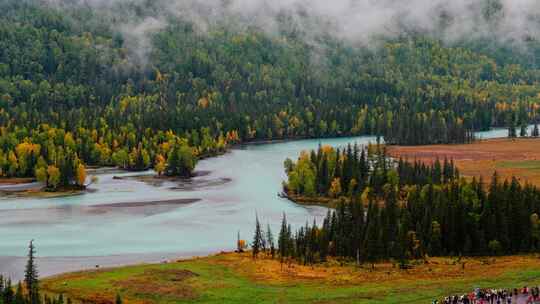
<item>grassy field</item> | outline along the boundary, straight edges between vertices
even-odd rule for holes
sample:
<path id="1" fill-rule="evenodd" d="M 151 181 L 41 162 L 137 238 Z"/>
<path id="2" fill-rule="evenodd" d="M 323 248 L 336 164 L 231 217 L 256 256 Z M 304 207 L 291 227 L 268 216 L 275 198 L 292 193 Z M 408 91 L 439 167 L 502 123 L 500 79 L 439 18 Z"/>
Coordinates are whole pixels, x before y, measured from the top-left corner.
<path id="1" fill-rule="evenodd" d="M 540 284 L 540 258 L 533 256 L 524 256 L 475 259 L 430 258 L 427 263 L 420 263 L 409 270 L 400 270 L 389 263 L 376 265 L 375 270 L 370 267 L 357 267 L 353 265 L 339 266 L 336 261 L 314 267 L 297 265 L 283 266 L 276 260 L 265 258 L 254 261 L 249 254 L 227 253 L 209 257 L 169 263 L 140 265 L 67 274 L 42 280 L 42 288 L 51 294 L 63 293 L 79 303 L 111 303 L 117 293 L 121 294 L 125 303 L 431 303 L 432 299 L 460 292 L 467 292 L 476 287 L 505 288 Z"/>
<path id="2" fill-rule="evenodd" d="M 468 176 L 482 176 L 487 183 L 495 170 L 503 178 L 510 178 L 515 175 L 521 182 L 528 182 L 540 186 L 540 139 L 536 138 L 524 138 L 522 139 L 498 139 L 484 140 L 469 144 L 445 145 L 411 146 L 389 146 L 388 151 L 391 156 L 398 157 L 402 157 L 412 161 L 416 159 L 427 162 L 431 162 L 438 158 L 442 161 L 445 157 L 449 159 L 453 159 L 463 175 Z"/>

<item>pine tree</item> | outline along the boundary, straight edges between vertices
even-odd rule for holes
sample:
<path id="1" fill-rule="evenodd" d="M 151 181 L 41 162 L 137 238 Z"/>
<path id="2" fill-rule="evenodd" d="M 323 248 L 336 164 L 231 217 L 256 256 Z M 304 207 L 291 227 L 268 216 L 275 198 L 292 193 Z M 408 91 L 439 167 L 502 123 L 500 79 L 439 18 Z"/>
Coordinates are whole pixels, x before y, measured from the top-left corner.
<path id="1" fill-rule="evenodd" d="M 432 177 L 432 182 L 435 184 L 440 184 L 441 182 L 441 173 L 442 175 L 441 165 L 438 157 L 437 157 L 434 163 Z"/>
<path id="2" fill-rule="evenodd" d="M 3 297 L 4 303 L 13 303 L 14 299 L 14 294 L 12 284 L 10 279 L 6 279 L 8 280 L 5 283 L 5 284 L 3 292 Z"/>
<path id="3" fill-rule="evenodd" d="M 442 251 L 441 236 L 442 238 L 440 225 L 437 221 L 433 221 L 431 227 L 431 233 L 429 245 L 430 254 L 433 256 L 437 256 L 441 254 Z"/>
<path id="4" fill-rule="evenodd" d="M 267 224 L 266 237 L 266 239 L 268 246 L 269 247 L 272 259 L 274 258 L 275 254 L 275 248 L 274 237 L 273 235 L 269 224 Z"/>
<path id="5" fill-rule="evenodd" d="M 387 192 L 385 200 L 386 204 L 384 211 L 385 218 L 384 219 L 384 225 L 385 225 L 383 233 L 384 235 L 384 245 L 386 249 L 386 256 L 390 256 L 394 255 L 394 251 L 396 243 L 396 239 L 398 231 L 398 215 L 397 198 L 397 194 L 395 190 L 392 185 L 388 184 L 385 187 Z"/>
<path id="6" fill-rule="evenodd" d="M 254 238 L 252 245 L 252 249 L 253 259 L 257 258 L 258 254 L 260 251 L 262 247 L 263 237 L 261 226 L 257 215 L 256 216 L 256 220 Z"/>
<path id="7" fill-rule="evenodd" d="M 513 118 L 512 117 L 509 121 L 508 132 L 508 137 L 511 138 L 516 138 L 517 136 L 516 128 L 516 124 Z"/>
<path id="8" fill-rule="evenodd" d="M 318 193 L 322 194 L 326 194 L 327 191 L 329 187 L 329 179 L 328 160 L 327 155 L 323 154 L 322 159 L 321 167 L 319 171 L 319 178 L 317 182 L 319 188 L 318 189 Z"/>
<path id="9" fill-rule="evenodd" d="M 522 124 L 520 128 L 520 137 L 526 137 L 527 135 L 527 125 L 523 124 Z"/>
<path id="10" fill-rule="evenodd" d="M 281 264 L 283 263 L 285 258 L 288 254 L 288 233 L 286 217 L 285 213 L 283 213 L 282 221 L 278 239 L 278 248 L 280 256 L 280 260 Z"/>
<path id="11" fill-rule="evenodd" d="M 381 233 L 380 229 L 379 212 L 378 203 L 371 201 L 368 212 L 368 219 L 366 237 L 366 254 L 367 260 L 373 264 L 376 260 L 380 259 L 381 247 L 380 241 L 381 237 L 380 238 Z"/>
<path id="12" fill-rule="evenodd" d="M 28 294 L 28 298 L 29 304 L 38 304 L 40 300 L 39 298 L 38 275 L 37 268 L 35 262 L 35 248 L 33 244 L 33 240 L 31 240 L 29 244 L 28 260 L 25 271 L 25 277 L 24 281 L 26 286 L 26 289 Z"/>

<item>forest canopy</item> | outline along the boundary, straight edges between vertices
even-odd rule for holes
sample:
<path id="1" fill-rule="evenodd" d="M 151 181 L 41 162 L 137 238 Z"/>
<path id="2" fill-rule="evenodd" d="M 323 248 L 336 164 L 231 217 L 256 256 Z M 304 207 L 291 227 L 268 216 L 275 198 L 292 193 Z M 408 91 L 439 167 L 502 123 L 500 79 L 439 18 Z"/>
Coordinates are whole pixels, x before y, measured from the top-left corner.
<path id="1" fill-rule="evenodd" d="M 5 0 L 0 5 L 0 174 L 6 177 L 38 177 L 52 186 L 81 184 L 82 174 L 79 166 L 116 166 L 131 170 L 154 168 L 160 173 L 189 176 L 197 159 L 226 151 L 227 146 L 241 142 L 272 139 L 363 135 L 381 135 L 388 143 L 403 144 L 454 143 L 472 141 L 472 131 L 511 125 L 520 126 L 538 120 L 540 72 L 534 59 L 540 48 L 534 39 L 529 39 L 525 48 L 511 48 L 496 39 L 459 40 L 449 43 L 429 33 L 406 31 L 399 35 L 378 38 L 376 44 L 365 46 L 352 43 L 328 32 L 308 33 L 298 24 L 310 21 L 309 14 L 301 21 L 284 12 L 275 21 L 277 31 L 270 33 L 255 26 L 246 26 L 234 18 L 217 19 L 202 30 L 195 20 L 171 14 L 152 31 L 142 36 L 134 36 L 138 27 L 127 33 L 118 26 L 140 25 L 157 10 L 158 3 L 119 1 L 103 8 L 79 4 L 75 1 L 55 1 L 58 5 L 36 0 Z M 124 14 L 113 13 L 121 8 Z M 168 163 L 172 155 L 175 164 Z"/>

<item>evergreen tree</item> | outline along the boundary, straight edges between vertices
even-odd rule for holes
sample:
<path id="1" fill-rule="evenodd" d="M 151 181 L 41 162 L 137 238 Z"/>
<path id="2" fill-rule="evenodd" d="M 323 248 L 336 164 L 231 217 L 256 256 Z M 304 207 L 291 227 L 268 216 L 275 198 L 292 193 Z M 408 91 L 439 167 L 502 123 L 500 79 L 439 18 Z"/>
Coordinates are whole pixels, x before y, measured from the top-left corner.
<path id="1" fill-rule="evenodd" d="M 522 124 L 520 128 L 520 137 L 526 137 L 527 135 L 527 126 L 526 124 Z"/>
<path id="2" fill-rule="evenodd" d="M 12 282 L 11 284 L 11 279 L 7 279 L 4 286 L 3 294 L 2 296 L 5 304 L 13 303 L 14 301 L 15 295 L 13 291 Z M 22 287 L 21 289 L 21 294 L 22 292 Z"/>
<path id="3" fill-rule="evenodd" d="M 35 261 L 35 248 L 33 244 L 33 240 L 31 240 L 29 244 L 28 259 L 25 270 L 25 276 L 24 280 L 26 288 L 28 295 L 28 299 L 30 304 L 39 304 L 40 300 L 39 294 L 38 279 L 38 273 Z"/>
<path id="4" fill-rule="evenodd" d="M 254 239 L 252 245 L 252 249 L 253 259 L 257 258 L 258 254 L 260 251 L 262 247 L 263 239 L 263 235 L 260 223 L 259 222 L 257 214 L 256 216 L 255 231 L 254 235 Z"/>
<path id="5" fill-rule="evenodd" d="M 515 120 L 514 121 L 512 114 L 510 120 L 509 118 L 508 133 L 508 137 L 511 138 L 516 138 L 517 136 Z"/>
<path id="6" fill-rule="evenodd" d="M 285 214 L 284 212 L 282 219 L 281 228 L 279 233 L 278 242 L 278 248 L 280 257 L 280 261 L 282 265 L 284 261 L 284 259 L 288 256 L 289 250 L 289 238 L 288 227 Z"/>
<path id="7" fill-rule="evenodd" d="M 269 247 L 272 259 L 274 258 L 275 254 L 275 248 L 274 237 L 273 235 L 269 224 L 267 224 L 266 235 L 266 240 L 268 244 L 268 248 Z"/>
<path id="8" fill-rule="evenodd" d="M 370 202 L 368 212 L 368 219 L 366 237 L 366 246 L 367 255 L 366 257 L 369 262 L 373 263 L 381 258 L 381 236 L 379 217 L 379 210 L 377 202 Z"/>
<path id="9" fill-rule="evenodd" d="M 440 225 L 437 221 L 433 221 L 431 227 L 431 233 L 429 245 L 429 251 L 430 255 L 434 256 L 438 256 L 442 253 L 442 249 L 441 238 L 442 238 Z"/>
<path id="10" fill-rule="evenodd" d="M 397 195 L 393 185 L 388 184 L 384 187 L 386 188 L 385 204 L 385 208 L 383 208 L 384 220 L 384 224 L 385 226 L 383 232 L 383 242 L 385 246 L 385 256 L 393 256 L 395 253 L 396 239 L 398 231 L 398 218 Z"/>

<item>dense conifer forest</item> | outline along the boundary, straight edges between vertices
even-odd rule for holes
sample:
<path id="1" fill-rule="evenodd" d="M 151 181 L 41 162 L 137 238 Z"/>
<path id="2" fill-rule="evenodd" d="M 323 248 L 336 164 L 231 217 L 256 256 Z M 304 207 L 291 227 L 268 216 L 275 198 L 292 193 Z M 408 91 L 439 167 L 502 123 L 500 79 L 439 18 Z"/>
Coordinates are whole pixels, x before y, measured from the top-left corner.
<path id="1" fill-rule="evenodd" d="M 257 27 L 243 26 L 232 17 L 216 20 L 203 30 L 194 22 L 174 15 L 167 16 L 167 25 L 147 36 L 145 44 L 133 49 L 134 38 L 119 31 L 117 27 L 150 16 L 160 2 L 116 2 L 118 14 L 70 1 L 7 0 L 0 2 L 0 169 L 3 177 L 37 177 L 51 188 L 83 185 L 83 166 L 117 166 L 134 171 L 155 167 L 160 173 L 189 176 L 198 158 L 222 153 L 229 144 L 259 140 L 373 134 L 383 136 L 387 143 L 404 144 L 461 143 L 473 140 L 472 131 L 488 129 L 495 126 L 524 125 L 537 119 L 540 74 L 536 62 L 538 43 L 531 38 L 525 50 L 505 46 L 494 39 L 460 40 L 450 44 L 439 40 L 431 34 L 405 32 L 397 37 L 380 39 L 371 47 L 357 46 L 322 32 L 306 42 L 299 21 L 283 13 L 279 19 L 277 32 L 270 34 Z M 172 154 L 178 163 L 169 165 Z"/>
<path id="2" fill-rule="evenodd" d="M 523 253 L 540 250 L 540 191 L 534 186 L 520 184 L 515 178 L 510 181 L 500 181 L 495 173 L 490 183 L 475 179 L 469 180 L 460 177 L 459 172 L 450 160 L 436 161 L 431 165 L 415 162 L 388 159 L 382 146 L 370 146 L 367 150 L 349 146 L 341 151 L 326 146 L 310 153 L 304 152 L 296 162 L 287 160 L 285 164 L 289 179 L 284 186 L 286 192 L 307 196 L 331 196 L 339 199 L 337 210 L 329 211 L 322 225 L 308 224 L 295 232 L 287 225 L 285 215 L 279 238 L 279 252 L 282 258 L 292 258 L 304 263 L 313 263 L 325 260 L 328 256 L 348 258 L 361 262 L 394 259 L 404 262 L 409 259 L 418 259 L 425 256 L 456 255 L 494 255 Z"/>

